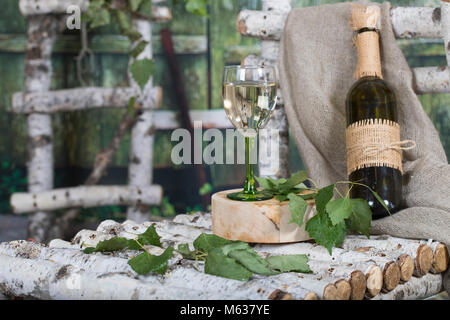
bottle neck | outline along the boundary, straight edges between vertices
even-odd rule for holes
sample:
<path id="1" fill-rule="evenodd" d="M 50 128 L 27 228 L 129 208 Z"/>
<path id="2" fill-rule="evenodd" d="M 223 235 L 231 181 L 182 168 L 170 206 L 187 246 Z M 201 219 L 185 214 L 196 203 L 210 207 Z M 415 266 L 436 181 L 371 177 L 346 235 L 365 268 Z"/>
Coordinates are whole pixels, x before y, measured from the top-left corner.
<path id="1" fill-rule="evenodd" d="M 355 45 L 357 49 L 358 59 L 357 70 L 356 68 L 355 76 L 359 79 L 363 77 L 370 76 L 374 76 L 382 79 L 381 64 L 379 42 L 379 32 L 375 29 L 368 28 L 364 28 L 359 30 L 355 40 Z"/>

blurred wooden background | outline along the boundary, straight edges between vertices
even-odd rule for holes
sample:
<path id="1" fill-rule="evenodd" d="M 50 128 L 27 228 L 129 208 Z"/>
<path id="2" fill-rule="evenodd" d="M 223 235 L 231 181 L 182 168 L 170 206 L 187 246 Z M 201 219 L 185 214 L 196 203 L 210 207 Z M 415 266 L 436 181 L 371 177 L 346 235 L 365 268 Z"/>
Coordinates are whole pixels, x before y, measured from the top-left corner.
<path id="1" fill-rule="evenodd" d="M 247 54 L 259 52 L 259 40 L 241 37 L 236 30 L 235 23 L 238 12 L 243 9 L 261 9 L 260 0 L 211 0 L 209 19 L 190 14 L 185 11 L 183 1 L 166 1 L 172 11 L 173 19 L 167 23 L 154 25 L 154 48 L 156 67 L 154 84 L 164 87 L 163 110 L 178 110 L 167 66 L 159 40 L 159 30 L 167 26 L 171 29 L 191 109 L 221 109 L 221 81 L 223 65 L 238 64 Z M 19 12 L 17 0 L 0 0 L 0 214 L 9 212 L 9 197 L 12 192 L 26 190 L 26 175 L 27 147 L 25 116 L 10 113 L 11 94 L 23 89 L 24 58 L 26 22 Z M 125 110 L 93 110 L 86 112 L 73 112 L 54 115 L 55 187 L 74 186 L 82 183 L 90 172 L 96 153 L 107 145 Z M 166 198 L 162 206 L 153 210 L 155 215 L 169 216 L 201 208 L 199 192 L 192 189 L 193 171 L 188 166 L 173 166 L 170 157 L 173 144 L 170 140 L 170 131 L 156 133 L 154 157 L 154 182 L 163 186 Z M 109 87 L 126 85 L 129 41 L 119 35 L 116 25 L 90 32 L 90 48 L 95 52 L 95 66 L 90 85 Z M 80 48 L 78 33 L 67 31 L 57 41 L 53 58 L 53 71 L 52 90 L 79 86 L 76 76 L 74 59 Z M 399 40 L 400 45 L 411 67 L 446 65 L 445 54 L 441 40 Z M 450 156 L 450 94 L 428 94 L 419 96 L 424 108 L 439 132 L 448 157 Z M 244 172 L 243 166 L 233 165 L 213 165 L 207 167 L 210 182 L 215 191 L 241 185 Z M 129 140 L 127 135 L 101 184 L 126 184 Z M 109 218 L 122 219 L 124 210 L 118 206 L 85 210 L 83 216 L 93 220 Z M 393 6 L 439 6 L 439 0 L 423 0 L 411 1 L 390 1 Z M 295 145 L 291 140 L 290 151 L 291 171 L 303 168 Z M 295 7 L 341 2 L 330 0 L 293 0 Z"/>

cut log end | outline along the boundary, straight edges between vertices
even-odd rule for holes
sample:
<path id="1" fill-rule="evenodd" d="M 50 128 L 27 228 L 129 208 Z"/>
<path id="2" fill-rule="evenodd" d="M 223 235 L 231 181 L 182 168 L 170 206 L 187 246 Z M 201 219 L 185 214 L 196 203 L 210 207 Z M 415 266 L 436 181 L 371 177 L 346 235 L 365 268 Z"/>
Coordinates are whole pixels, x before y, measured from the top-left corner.
<path id="1" fill-rule="evenodd" d="M 376 265 L 371 265 L 366 272 L 366 295 L 371 298 L 377 295 L 381 290 L 383 286 L 383 273 L 381 269 L 381 268 Z"/>
<path id="2" fill-rule="evenodd" d="M 269 295 L 268 299 L 275 300 L 295 300 L 293 296 L 291 294 L 281 290 L 277 289 L 276 289 Z"/>
<path id="3" fill-rule="evenodd" d="M 339 300 L 350 300 L 351 293 L 352 289 L 350 283 L 347 281 L 343 279 L 339 279 L 341 280 L 337 280 L 334 284 L 337 290 L 336 295 L 336 299 Z"/>
<path id="4" fill-rule="evenodd" d="M 397 263 L 399 265 L 400 271 L 400 279 L 402 282 L 406 282 L 410 280 L 414 272 L 414 260 L 407 254 L 403 254 L 398 258 Z"/>
<path id="5" fill-rule="evenodd" d="M 430 246 L 424 244 L 419 246 L 417 250 L 417 254 L 415 264 L 415 268 L 414 275 L 420 277 L 424 275 L 430 271 L 432 265 L 433 257 L 433 252 Z"/>
<path id="6" fill-rule="evenodd" d="M 383 289 L 387 291 L 390 291 L 397 287 L 400 281 L 400 275 L 401 277 L 400 269 L 397 263 L 393 261 L 387 263 L 386 264 L 383 271 Z"/>
<path id="7" fill-rule="evenodd" d="M 449 253 L 445 244 L 441 243 L 438 243 L 434 251 L 432 265 L 430 271 L 433 273 L 440 273 L 446 271 L 448 267 L 449 261 Z"/>
<path id="8" fill-rule="evenodd" d="M 353 300 L 363 300 L 366 289 L 366 279 L 362 271 L 357 270 L 352 272 L 350 278 L 349 282 L 351 287 L 351 292 L 350 299 Z"/>
<path id="9" fill-rule="evenodd" d="M 313 292 L 308 292 L 305 296 L 304 300 L 319 300 L 318 296 Z"/>
<path id="10" fill-rule="evenodd" d="M 337 300 L 337 291 L 338 291 L 335 285 L 333 284 L 329 284 L 324 288 L 323 295 L 323 300 Z"/>

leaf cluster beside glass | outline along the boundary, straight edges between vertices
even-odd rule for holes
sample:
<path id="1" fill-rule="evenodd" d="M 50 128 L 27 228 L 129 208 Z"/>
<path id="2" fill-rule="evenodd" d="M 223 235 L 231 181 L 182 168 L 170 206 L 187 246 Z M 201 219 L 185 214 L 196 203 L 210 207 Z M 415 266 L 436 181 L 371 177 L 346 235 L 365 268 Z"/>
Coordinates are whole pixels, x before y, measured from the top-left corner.
<path id="1" fill-rule="evenodd" d="M 311 272 L 307 263 L 307 255 L 295 255 L 270 256 L 265 259 L 259 256 L 256 251 L 245 242 L 228 240 L 215 235 L 202 233 L 193 243 L 194 250 L 190 249 L 189 244 L 180 244 L 176 250 L 170 246 L 159 256 L 150 254 L 144 246 L 149 245 L 161 247 L 160 237 L 157 233 L 154 224 L 143 233 L 138 235 L 136 239 L 129 239 L 122 237 L 115 237 L 98 243 L 96 247 L 89 247 L 84 249 L 84 253 L 105 252 L 111 252 L 125 250 L 138 250 L 143 252 L 129 260 L 128 264 L 137 273 L 141 275 L 152 273 L 161 274 L 168 269 L 168 261 L 172 258 L 175 251 L 181 254 L 184 259 L 194 260 L 196 268 L 198 269 L 197 261 L 204 261 L 204 269 L 205 273 L 235 280 L 248 281 L 253 274 L 268 275 L 275 275 L 280 273 L 293 271 L 307 273 Z"/>
<path id="2" fill-rule="evenodd" d="M 306 200 L 314 199 L 316 207 L 317 214 L 306 223 L 305 229 L 316 242 L 326 247 L 330 254 L 332 253 L 332 248 L 341 245 L 345 237 L 350 230 L 370 237 L 370 230 L 372 218 L 371 210 L 366 200 L 362 199 L 352 199 L 349 197 L 350 189 L 355 185 L 360 185 L 369 189 L 389 213 L 389 210 L 378 194 L 367 186 L 361 184 L 348 181 L 341 181 L 323 188 L 319 189 L 312 180 L 307 177 L 306 171 L 299 171 L 291 175 L 290 179 L 275 179 L 255 177 L 264 191 L 271 193 L 280 201 L 289 200 L 289 208 L 291 215 L 290 223 L 295 223 L 301 227 L 304 222 L 304 216 L 308 205 Z M 339 184 L 347 184 L 350 186 L 348 192 L 343 197 L 335 186 Z M 315 187 L 309 188 L 303 183 L 308 180 L 313 183 Z M 335 191 L 341 196 L 333 200 Z"/>

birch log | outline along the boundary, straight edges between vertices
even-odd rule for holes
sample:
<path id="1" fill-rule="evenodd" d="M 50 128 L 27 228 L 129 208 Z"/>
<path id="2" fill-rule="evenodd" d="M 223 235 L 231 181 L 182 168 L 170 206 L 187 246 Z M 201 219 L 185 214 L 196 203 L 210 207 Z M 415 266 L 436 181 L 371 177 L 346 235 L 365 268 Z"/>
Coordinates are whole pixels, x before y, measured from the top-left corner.
<path id="1" fill-rule="evenodd" d="M 394 271 L 396 267 L 384 268 L 390 266 L 390 260 L 385 259 L 370 257 L 361 253 L 349 251 L 337 248 L 333 248 L 333 253 L 331 256 L 324 247 L 307 243 L 294 243 L 296 244 L 283 245 L 274 247 L 265 245 L 259 245 L 255 246 L 256 251 L 268 252 L 275 254 L 307 254 L 311 260 L 315 260 L 324 261 L 330 263 L 347 265 L 363 272 L 366 276 L 366 283 L 367 289 L 366 294 L 370 297 L 374 296 L 382 290 L 385 278 L 387 277 L 389 284 L 396 283 L 396 278 L 398 274 Z M 392 276 L 395 279 L 391 280 Z"/>
<path id="2" fill-rule="evenodd" d="M 394 32 L 396 37 L 401 38 L 439 38 L 441 35 L 441 8 L 417 7 L 397 7 L 391 9 L 391 19 Z"/>
<path id="3" fill-rule="evenodd" d="M 266 126 L 266 130 L 260 135 L 259 162 L 259 175 L 264 177 L 279 178 L 288 177 L 290 173 L 289 166 L 289 132 L 287 118 L 282 101 L 278 100 L 270 120 Z M 287 15 L 291 9 L 291 0 L 263 0 L 263 10 L 282 15 Z M 272 50 L 280 44 L 276 41 L 272 40 L 263 40 L 261 43 L 261 55 L 265 58 L 273 62 L 272 65 L 276 67 L 278 56 L 278 50 Z M 282 94 L 278 84 L 278 92 L 277 94 L 280 98 Z"/>
<path id="4" fill-rule="evenodd" d="M 433 273 L 438 274 L 436 273 L 441 273 L 447 270 L 449 265 L 449 253 L 447 247 L 444 243 L 437 242 L 433 242 L 429 244 L 429 245 L 433 251 L 433 258 L 431 267 L 430 271 Z"/>
<path id="5" fill-rule="evenodd" d="M 397 253 L 410 255 L 414 262 L 414 275 L 420 277 L 427 273 L 431 268 L 433 257 L 433 251 L 428 245 L 418 240 L 412 240 L 386 236 L 372 236 L 371 240 L 356 236 L 348 236 L 344 241 L 342 245 L 344 249 L 354 250 L 358 248 L 369 247 L 373 247 L 379 251 L 386 252 L 393 251 Z"/>
<path id="6" fill-rule="evenodd" d="M 50 85 L 52 72 L 51 59 L 51 55 L 53 46 L 56 36 L 62 28 L 62 22 L 57 18 L 50 16 L 33 16 L 28 18 L 27 37 L 27 47 L 25 55 L 25 90 L 27 93 L 36 92 L 48 92 Z M 27 164 L 28 172 L 28 188 L 30 192 L 39 192 L 52 189 L 53 185 L 53 135 L 51 121 L 51 117 L 47 115 L 32 113 L 27 118 L 29 159 Z M 53 214 L 41 211 L 36 211 L 29 217 L 28 235 L 38 241 L 46 241 L 52 238 L 58 233 L 57 226 L 53 225 L 54 216 Z"/>
<path id="7" fill-rule="evenodd" d="M 442 0 L 441 3 L 441 18 L 442 22 L 441 31 L 442 37 L 444 41 L 445 51 L 446 51 L 447 65 L 450 66 L 450 2 L 446 0 Z"/>
<path id="8" fill-rule="evenodd" d="M 89 0 L 19 0 L 19 7 L 22 15 L 26 16 L 37 15 L 60 14 L 66 13 L 69 6 L 75 6 L 79 7 L 82 11 L 86 11 L 89 6 Z"/>
<path id="9" fill-rule="evenodd" d="M 432 93 L 450 93 L 450 72 L 449 67 L 419 67 L 417 68 L 413 68 L 414 81 L 413 86 L 414 89 L 417 94 Z"/>
<path id="10" fill-rule="evenodd" d="M 14 113 L 23 113 L 27 114 L 32 113 L 51 113 L 82 110 L 98 108 L 126 108 L 131 97 L 137 96 L 137 92 L 132 88 L 113 88 L 91 87 L 84 87 L 82 88 L 66 89 L 47 92 L 35 92 L 27 93 L 19 92 L 14 94 L 12 98 L 12 108 Z M 136 102 L 144 109 L 159 109 L 162 99 L 162 90 L 159 86 L 154 88 L 150 88 L 145 96 L 139 96 Z"/>
<path id="11" fill-rule="evenodd" d="M 110 220 L 101 223 L 96 231 L 82 230 L 72 244 L 61 240 L 53 240 L 48 247 L 33 242 L 21 241 L 0 244 L 0 293 L 7 296 L 22 297 L 68 299 L 270 299 L 315 299 L 319 297 L 326 299 L 346 299 L 350 296 L 348 288 L 352 287 L 351 280 L 366 263 L 357 263 L 362 253 L 336 248 L 331 257 L 325 249 L 307 243 L 255 246 L 260 255 L 277 254 L 300 254 L 304 249 L 310 253 L 309 264 L 314 274 L 285 273 L 268 277 L 255 275 L 248 283 L 208 275 L 203 272 L 203 263 L 198 264 L 199 271 L 195 269 L 195 262 L 183 260 L 179 254 L 169 260 L 169 268 L 163 276 L 137 276 L 126 262 L 136 251 L 123 251 L 106 255 L 99 253 L 87 255 L 80 251 L 81 247 L 95 245 L 100 241 L 118 235 L 133 239 L 153 223 L 148 222 L 141 224 L 129 220 L 120 224 Z M 157 232 L 162 235 L 162 241 L 164 246 L 180 243 L 180 238 L 192 246 L 192 242 L 200 232 L 210 232 L 209 215 L 198 213 L 179 217 L 178 222 L 166 221 L 155 223 Z M 439 292 L 442 287 L 442 275 L 428 274 L 421 278 L 413 278 L 404 284 L 398 286 L 387 294 L 378 294 L 374 299 L 403 299 L 420 298 Z M 151 246 L 146 247 L 154 254 L 161 254 L 163 249 Z M 379 269 L 378 279 L 382 279 L 381 269 L 375 264 L 366 273 Z M 367 295 L 374 294 L 372 284 L 368 281 Z M 349 256 L 355 257 L 354 262 L 346 263 Z"/>
<path id="12" fill-rule="evenodd" d="M 77 207 L 84 207 L 84 208 L 109 205 L 154 205 L 160 203 L 162 196 L 162 188 L 157 185 L 140 187 L 136 186 L 84 186 L 69 188 L 55 189 L 46 191 L 31 193 L 16 193 L 11 196 L 11 206 L 14 213 L 26 213 L 38 210 L 48 211 L 53 210 Z"/>
<path id="13" fill-rule="evenodd" d="M 380 294 L 372 299 L 374 300 L 408 300 L 423 299 L 431 296 L 442 291 L 443 280 L 442 279 L 442 275 L 438 274 L 439 275 L 431 274 L 430 273 L 420 278 L 414 277 L 409 281 L 396 287 L 395 289 L 387 293 Z"/>
<path id="14" fill-rule="evenodd" d="M 123 284 L 135 286 L 140 299 L 249 299 L 268 299 L 270 294 L 279 288 L 286 280 L 269 277 L 254 279 L 246 283 L 213 276 L 204 273 L 202 264 L 198 272 L 191 266 L 181 268 L 175 260 L 169 261 L 170 266 L 162 281 L 153 276 L 140 277 L 141 281 L 134 280 L 136 275 L 129 266 L 126 259 L 112 257 L 100 254 L 87 255 L 78 250 L 47 248 L 28 242 L 14 242 L 0 246 L 1 257 L 0 268 L 4 267 L 2 261 L 13 267 L 16 263 L 24 266 L 28 276 L 34 276 L 34 284 L 39 286 L 40 294 L 36 298 L 79 298 L 78 293 L 74 292 L 74 295 L 66 296 L 64 284 L 59 284 L 58 295 L 54 296 L 42 296 L 43 293 L 47 295 L 46 280 L 59 277 L 58 275 L 75 272 L 75 274 L 64 276 L 64 278 L 69 278 L 65 285 L 72 285 L 90 298 L 99 299 L 132 299 L 128 294 L 115 293 L 112 284 L 99 279 L 114 277 L 117 284 L 121 287 L 120 291 L 124 290 Z M 295 281 L 289 283 L 288 289 L 293 297 L 297 299 L 313 299 L 315 295 L 302 287 Z M 3 288 L 7 288 L 6 292 L 14 296 L 28 296 L 27 292 L 19 291 L 14 285 L 14 280 L 8 281 L 2 281 L 0 275 L 0 282 Z M 153 291 L 159 291 L 149 296 L 146 290 L 148 285 Z M 102 287 L 100 293 L 95 294 L 95 284 Z M 21 276 L 20 280 L 24 283 L 31 279 Z M 11 275 L 5 275 L 5 279 L 11 279 Z M 44 272 L 46 268 L 50 269 L 48 274 Z M 67 265 L 66 261 L 71 261 L 72 265 Z M 95 281 L 88 285 L 87 281 Z M 32 268 L 33 272 L 29 271 L 28 267 Z M 120 278 L 115 277 L 120 274 Z"/>
<path id="15" fill-rule="evenodd" d="M 281 254 L 296 254 L 300 253 L 308 254 L 313 261 L 319 260 L 321 263 L 312 263 L 311 267 L 315 274 L 323 278 L 329 284 L 335 285 L 339 281 L 338 285 L 341 289 L 340 293 L 343 298 L 348 294 L 348 284 L 356 288 L 354 295 L 350 289 L 350 294 L 355 299 L 359 299 L 364 291 L 367 285 L 368 296 L 373 296 L 379 293 L 383 286 L 383 273 L 379 266 L 375 265 L 375 262 L 367 261 L 367 257 L 360 253 L 359 258 L 365 261 L 359 262 L 358 258 L 354 258 L 358 253 L 351 253 L 345 257 L 343 261 L 335 260 L 339 254 L 330 256 L 325 248 L 305 243 L 298 243 L 284 246 L 288 250 L 278 250 L 279 246 L 255 246 L 256 250 L 265 256 L 270 253 Z M 185 243 L 191 243 L 202 233 L 211 233 L 209 216 L 209 223 L 206 219 L 207 215 L 203 215 L 199 213 L 193 216 L 190 225 L 169 221 L 164 221 L 157 223 L 146 222 L 141 224 L 128 220 L 121 224 L 110 220 L 106 220 L 99 225 L 96 231 L 86 230 L 80 231 L 75 237 L 73 243 L 79 245 L 83 243 L 88 246 L 96 246 L 98 242 L 117 236 L 128 238 L 134 237 L 138 234 L 144 232 L 150 225 L 154 224 L 158 233 L 161 237 L 161 242 L 165 245 L 171 245 L 176 247 L 180 244 Z M 359 272 L 352 274 L 352 271 L 363 270 L 368 278 L 364 280 L 367 284 L 361 284 L 361 276 Z M 185 215 L 179 218 L 181 222 L 186 221 L 190 217 Z M 334 293 L 333 288 L 329 288 L 331 297 L 333 297 Z M 320 293 L 316 289 L 315 293 L 322 297 L 324 292 Z"/>
<path id="16" fill-rule="evenodd" d="M 318 276 L 325 279 L 329 278 L 335 280 L 335 285 L 339 291 L 348 291 L 349 299 L 354 300 L 362 300 L 364 297 L 366 289 L 366 280 L 365 276 L 363 272 L 352 267 L 349 267 L 345 264 L 339 264 L 331 263 L 319 260 L 310 260 L 308 264 L 313 273 Z M 349 290 L 346 288 L 348 283 L 349 287 L 350 285 Z M 345 282 L 341 281 L 344 280 Z"/>
<path id="17" fill-rule="evenodd" d="M 23 16 L 39 15 L 58 14 L 62 14 L 69 13 L 68 10 L 71 6 L 79 7 L 82 12 L 84 12 L 88 9 L 90 2 L 89 0 L 19 0 L 19 7 L 21 12 Z M 152 10 L 151 17 L 152 21 L 159 22 L 165 22 L 171 20 L 171 13 L 169 8 L 161 6 L 152 6 Z"/>
<path id="18" fill-rule="evenodd" d="M 154 125 L 154 113 L 148 110 L 143 112 L 131 132 L 131 137 L 128 174 L 129 184 L 133 186 L 142 187 L 149 186 L 153 179 L 153 169 L 152 165 L 154 137 L 151 131 Z M 152 59 L 153 55 L 151 43 L 152 39 L 152 25 L 148 20 L 142 19 L 132 19 L 133 28 L 142 35 L 142 39 L 149 42 L 142 53 L 136 58 L 137 60 L 148 59 Z M 149 219 L 149 207 L 141 204 L 128 207 L 127 218 L 139 222 L 143 222 Z M 153 80 L 151 77 L 143 89 L 143 94 L 146 95 L 153 87 Z M 139 86 L 134 80 L 131 74 L 130 70 L 128 70 L 130 84 L 136 91 L 140 90 Z M 130 58 L 129 66 L 133 63 L 134 59 Z M 134 46 L 138 45 L 138 41 L 132 45 Z"/>
<path id="19" fill-rule="evenodd" d="M 391 9 L 390 14 L 395 36 L 398 38 L 441 38 L 441 8 L 415 7 L 397 7 Z M 287 16 L 287 12 L 279 11 L 266 11 L 242 10 L 239 14 L 237 20 L 237 28 L 241 35 L 245 36 L 258 38 L 264 40 L 280 40 L 284 27 Z"/>

